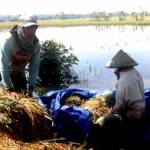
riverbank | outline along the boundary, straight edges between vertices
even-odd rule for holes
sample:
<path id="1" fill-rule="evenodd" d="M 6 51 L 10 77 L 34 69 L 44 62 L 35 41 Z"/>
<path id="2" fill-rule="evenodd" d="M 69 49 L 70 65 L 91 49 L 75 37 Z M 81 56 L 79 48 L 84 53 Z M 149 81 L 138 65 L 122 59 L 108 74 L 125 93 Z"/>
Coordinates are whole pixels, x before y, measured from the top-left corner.
<path id="1" fill-rule="evenodd" d="M 135 18 L 132 17 L 128 17 L 124 19 L 126 20 L 122 20 L 122 21 L 117 18 L 119 17 L 113 17 L 108 20 L 95 20 L 90 18 L 76 19 L 65 19 L 49 20 L 38 20 L 38 24 L 42 27 L 58 27 L 56 26 L 60 27 L 63 26 L 61 27 L 72 26 L 81 26 L 98 25 L 150 25 L 150 16 L 144 16 L 143 20 L 140 20 L 136 21 Z M 9 28 L 13 27 L 16 23 L 17 22 L 11 22 L 7 21 L 9 22 L 0 22 L 0 30 Z"/>

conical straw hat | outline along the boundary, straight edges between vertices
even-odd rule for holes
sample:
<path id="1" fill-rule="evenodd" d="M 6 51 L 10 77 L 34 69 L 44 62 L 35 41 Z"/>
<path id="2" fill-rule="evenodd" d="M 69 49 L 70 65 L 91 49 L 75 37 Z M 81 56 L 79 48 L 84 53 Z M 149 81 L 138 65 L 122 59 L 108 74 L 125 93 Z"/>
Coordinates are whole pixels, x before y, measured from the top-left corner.
<path id="1" fill-rule="evenodd" d="M 107 62 L 106 67 L 109 68 L 122 68 L 127 67 L 134 66 L 138 65 L 138 63 L 126 53 L 122 50 L 120 50 Z"/>

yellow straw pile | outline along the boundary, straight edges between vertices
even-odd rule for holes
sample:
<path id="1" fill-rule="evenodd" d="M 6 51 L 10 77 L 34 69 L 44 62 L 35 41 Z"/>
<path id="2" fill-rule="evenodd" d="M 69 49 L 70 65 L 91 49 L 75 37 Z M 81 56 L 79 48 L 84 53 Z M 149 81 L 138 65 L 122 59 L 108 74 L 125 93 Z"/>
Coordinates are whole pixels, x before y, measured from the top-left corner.
<path id="1" fill-rule="evenodd" d="M 103 96 L 99 96 L 95 98 L 92 98 L 86 101 L 81 106 L 82 108 L 87 109 L 91 111 L 93 115 L 93 122 L 97 122 L 96 121 L 98 118 L 103 116 L 107 114 L 109 110 L 108 106 L 107 108 L 105 102 L 108 97 L 105 95 Z"/>

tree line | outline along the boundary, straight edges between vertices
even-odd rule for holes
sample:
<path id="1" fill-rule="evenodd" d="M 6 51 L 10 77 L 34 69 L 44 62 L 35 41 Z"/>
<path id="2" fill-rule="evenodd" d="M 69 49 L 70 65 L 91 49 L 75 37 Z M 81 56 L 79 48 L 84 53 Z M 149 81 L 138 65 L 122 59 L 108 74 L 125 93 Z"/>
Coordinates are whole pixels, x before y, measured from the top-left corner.
<path id="1" fill-rule="evenodd" d="M 104 11 L 96 11 L 98 12 L 94 12 L 86 14 L 77 14 L 75 13 L 69 14 L 62 12 L 61 12 L 58 14 L 37 14 L 39 15 L 35 14 L 35 16 L 36 16 L 38 20 L 43 20 L 60 19 L 69 19 L 86 18 L 91 18 L 91 20 L 94 20 L 99 21 L 104 20 L 106 21 L 113 17 L 118 17 L 119 20 L 122 21 L 126 19 L 126 18 L 130 16 L 131 17 L 137 21 L 143 21 L 145 16 L 150 16 L 150 13 L 146 11 L 137 12 L 133 12 L 129 13 L 124 11 L 113 12 L 109 13 Z M 0 22 L 9 21 L 17 21 L 19 16 L 21 15 L 19 14 L 17 15 L 0 15 Z"/>

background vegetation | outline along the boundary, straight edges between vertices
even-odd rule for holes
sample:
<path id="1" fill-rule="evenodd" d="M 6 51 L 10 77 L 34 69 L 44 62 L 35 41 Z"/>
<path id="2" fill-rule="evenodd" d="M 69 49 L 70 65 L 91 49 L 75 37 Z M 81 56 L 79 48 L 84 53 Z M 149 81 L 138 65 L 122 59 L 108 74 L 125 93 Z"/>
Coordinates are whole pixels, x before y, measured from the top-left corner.
<path id="1" fill-rule="evenodd" d="M 53 40 L 46 40 L 42 45 L 41 58 L 41 62 L 40 66 L 39 75 L 40 80 L 39 81 L 40 85 L 44 86 L 45 87 L 54 88 L 52 89 L 57 88 L 68 87 L 69 84 L 74 83 L 78 81 L 78 77 L 72 68 L 72 66 L 77 64 L 78 60 L 76 56 L 75 55 L 71 53 L 71 49 L 67 49 L 62 43 L 57 42 Z"/>
<path id="2" fill-rule="evenodd" d="M 66 14 L 63 12 L 62 12 L 59 14 L 51 14 L 35 15 L 37 18 L 38 22 L 41 27 L 52 26 L 72 26 L 91 25 L 150 25 L 150 13 L 146 11 L 136 12 L 126 13 L 128 12 L 123 11 L 108 13 L 109 12 L 98 11 L 100 12 L 95 12 L 88 14 Z M 20 16 L 19 14 L 15 16 L 0 16 L 0 29 L 10 28 L 17 23 L 18 17 Z"/>

